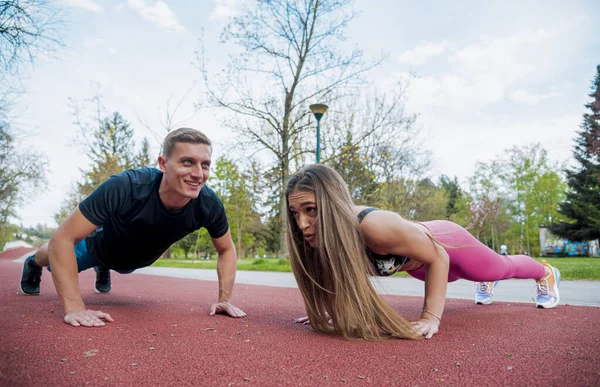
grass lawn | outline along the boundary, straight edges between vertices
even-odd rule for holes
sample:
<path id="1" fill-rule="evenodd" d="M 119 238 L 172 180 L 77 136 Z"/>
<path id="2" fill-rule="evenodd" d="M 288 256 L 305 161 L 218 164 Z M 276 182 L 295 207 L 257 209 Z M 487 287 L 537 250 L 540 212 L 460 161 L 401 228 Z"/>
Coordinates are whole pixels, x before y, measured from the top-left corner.
<path id="1" fill-rule="evenodd" d="M 238 270 L 253 271 L 264 271 L 287 272 L 291 272 L 291 267 L 289 261 L 286 259 L 261 259 L 246 258 L 244 259 L 238 260 L 237 267 Z M 151 266 L 185 268 L 210 269 L 216 269 L 217 265 L 217 261 L 212 259 L 208 260 L 188 260 L 166 259 L 160 259 Z"/>
<path id="2" fill-rule="evenodd" d="M 561 274 L 561 279 L 568 280 L 600 280 L 600 258 L 578 258 L 536 258 L 539 262 L 544 259 L 550 264 L 560 270 Z"/>
<path id="3" fill-rule="evenodd" d="M 552 265 L 558 268 L 561 272 L 561 276 L 563 280 L 600 280 L 600 258 L 535 258 L 539 261 L 545 259 Z M 238 270 L 255 271 L 263 271 L 292 272 L 288 259 L 254 259 L 246 258 L 238 261 Z M 160 259 L 152 266 L 167 267 L 209 269 L 216 269 L 217 260 L 187 260 L 165 259 Z M 396 274 L 398 276 L 409 276 L 403 272 Z"/>

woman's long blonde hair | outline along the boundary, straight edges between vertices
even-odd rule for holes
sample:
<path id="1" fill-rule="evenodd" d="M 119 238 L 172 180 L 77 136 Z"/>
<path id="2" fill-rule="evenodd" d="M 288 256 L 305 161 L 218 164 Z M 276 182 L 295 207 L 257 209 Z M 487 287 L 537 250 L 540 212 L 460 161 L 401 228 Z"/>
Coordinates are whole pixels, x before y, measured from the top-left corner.
<path id="1" fill-rule="evenodd" d="M 313 164 L 303 168 L 290 179 L 285 192 L 287 204 L 290 193 L 296 192 L 311 192 L 316 196 L 317 216 L 317 247 L 313 248 L 304 241 L 302 232 L 299 228 L 288 207 L 287 216 L 287 242 L 292 268 L 304 301 L 309 320 L 316 331 L 338 333 L 347 338 L 358 338 L 366 340 L 376 340 L 386 338 L 405 338 L 416 339 L 421 337 L 409 322 L 400 316 L 377 294 L 368 277 L 373 274 L 365 249 L 353 203 L 346 184 L 340 175 L 332 169 L 320 164 Z"/>

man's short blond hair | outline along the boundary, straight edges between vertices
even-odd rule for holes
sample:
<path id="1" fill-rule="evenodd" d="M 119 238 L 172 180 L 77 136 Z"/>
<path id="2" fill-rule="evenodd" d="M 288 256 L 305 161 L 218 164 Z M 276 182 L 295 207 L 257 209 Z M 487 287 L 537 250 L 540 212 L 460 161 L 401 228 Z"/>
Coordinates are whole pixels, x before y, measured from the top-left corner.
<path id="1" fill-rule="evenodd" d="M 163 143 L 162 152 L 162 156 L 166 158 L 170 157 L 174 148 L 177 143 L 183 143 L 204 144 L 208 145 L 212 147 L 211 141 L 205 134 L 200 131 L 196 129 L 184 127 L 172 131 L 166 136 Z"/>

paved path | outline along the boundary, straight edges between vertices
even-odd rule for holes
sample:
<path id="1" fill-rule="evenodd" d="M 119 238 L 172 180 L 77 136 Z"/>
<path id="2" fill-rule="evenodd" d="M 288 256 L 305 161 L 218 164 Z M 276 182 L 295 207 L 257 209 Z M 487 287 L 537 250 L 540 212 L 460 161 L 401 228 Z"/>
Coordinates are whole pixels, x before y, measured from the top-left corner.
<path id="1" fill-rule="evenodd" d="M 561 304 L 576 305 L 600 306 L 600 281 L 561 281 Z M 373 282 L 380 293 L 392 295 L 423 296 L 423 282 L 415 279 L 395 276 L 374 278 Z M 523 302 L 533 303 L 532 298 L 535 291 L 535 282 L 531 280 L 520 280 L 514 279 L 500 282 L 495 291 L 495 301 Z M 292 273 L 238 271 L 236 278 L 236 283 L 258 285 L 298 288 Z M 135 273 L 202 280 L 217 281 L 216 270 L 167 268 L 155 267 L 148 267 L 136 271 Z M 473 299 L 475 288 L 472 282 L 460 280 L 449 284 L 447 294 L 447 298 Z"/>
<path id="2" fill-rule="evenodd" d="M 568 305 L 600 306 L 600 281 L 562 281 L 560 286 L 561 292 L 561 304 Z M 396 277 L 381 277 L 373 278 L 372 281 L 379 293 L 392 295 L 423 296 L 424 292 L 423 282 L 412 278 Z M 292 273 L 280 272 L 238 271 L 236 277 L 236 283 L 254 285 L 297 288 L 296 282 Z M 500 282 L 495 291 L 495 300 L 500 301 L 531 303 L 535 292 L 535 281 L 513 279 Z M 136 273 L 142 274 L 211 281 L 217 281 L 216 270 L 179 268 L 147 267 L 136 271 Z M 473 299 L 475 290 L 474 283 L 469 281 L 460 280 L 448 284 L 447 298 Z M 13 261 L 22 262 L 28 254 L 24 254 Z"/>

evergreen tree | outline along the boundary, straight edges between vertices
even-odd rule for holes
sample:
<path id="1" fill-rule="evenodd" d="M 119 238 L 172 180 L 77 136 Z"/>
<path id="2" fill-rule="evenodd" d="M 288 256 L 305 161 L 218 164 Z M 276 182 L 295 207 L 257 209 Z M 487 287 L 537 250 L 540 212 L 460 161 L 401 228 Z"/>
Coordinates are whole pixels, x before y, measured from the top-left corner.
<path id="1" fill-rule="evenodd" d="M 460 211 L 459 204 L 460 200 L 463 196 L 462 191 L 458 182 L 458 178 L 456 176 L 452 181 L 447 175 L 442 175 L 439 179 L 439 185 L 442 187 L 448 198 L 448 201 L 445 208 L 446 215 L 446 219 L 452 219 L 452 217 Z"/>
<path id="2" fill-rule="evenodd" d="M 594 99 L 584 106 L 591 111 L 584 114 L 580 132 L 575 140 L 576 144 L 573 151 L 574 157 L 578 165 L 566 170 L 567 182 L 569 187 L 565 201 L 561 203 L 559 212 L 566 217 L 567 221 L 556 223 L 550 226 L 551 232 L 561 237 L 574 241 L 592 240 L 600 238 L 600 65 L 598 64 L 596 76 L 591 88 L 593 92 L 589 95 Z"/>
<path id="3" fill-rule="evenodd" d="M 130 125 L 118 112 L 114 112 L 111 116 L 107 117 L 101 121 L 100 126 L 93 132 L 93 140 L 89 147 L 88 153 L 91 163 L 91 170 L 85 172 L 84 182 L 79 185 L 78 189 L 83 198 L 92 192 L 103 182 L 113 175 L 134 167 L 134 158 L 132 150 L 134 148 L 133 135 L 133 130 Z"/>
<path id="4" fill-rule="evenodd" d="M 132 149 L 134 149 L 133 130 L 130 125 L 117 111 L 113 114 L 97 121 L 95 126 L 86 126 L 82 128 L 84 135 L 84 150 L 90 160 L 90 170 L 80 170 L 83 174 L 83 181 L 77 182 L 72 190 L 63 201 L 61 207 L 54 217 L 57 224 L 61 224 L 78 204 L 82 200 L 95 190 L 99 185 L 113 175 L 135 166 L 135 159 Z"/>
<path id="5" fill-rule="evenodd" d="M 136 157 L 135 164 L 137 168 L 152 167 L 157 163 L 152 159 L 151 154 L 150 144 L 147 138 L 145 136 L 141 144 L 141 148 L 139 152 Z"/>

